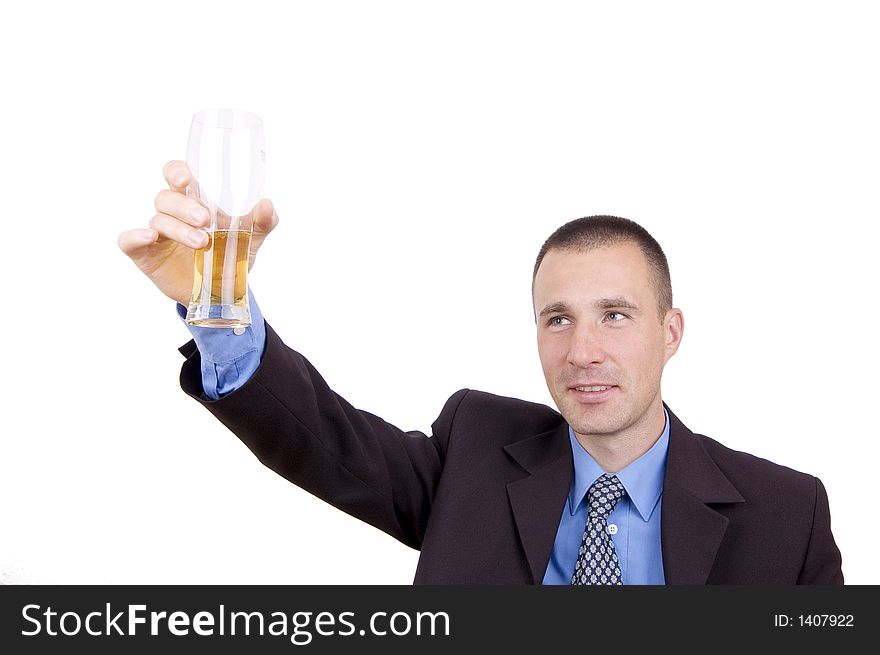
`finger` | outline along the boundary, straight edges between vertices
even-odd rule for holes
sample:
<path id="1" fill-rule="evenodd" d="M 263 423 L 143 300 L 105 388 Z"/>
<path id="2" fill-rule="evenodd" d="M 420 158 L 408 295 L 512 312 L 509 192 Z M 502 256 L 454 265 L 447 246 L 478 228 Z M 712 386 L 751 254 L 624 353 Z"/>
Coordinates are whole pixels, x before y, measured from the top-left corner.
<path id="1" fill-rule="evenodd" d="M 271 200 L 263 199 L 255 206 L 253 213 L 254 227 L 251 243 L 251 249 L 254 254 L 270 232 L 277 226 L 279 219 Z"/>
<path id="2" fill-rule="evenodd" d="M 158 237 L 157 231 L 152 229 L 133 229 L 121 233 L 117 240 L 118 245 L 125 254 L 131 257 L 138 249 L 155 242 Z"/>
<path id="3" fill-rule="evenodd" d="M 177 191 L 183 191 L 190 182 L 191 177 L 189 169 L 185 162 L 177 160 L 171 160 L 163 168 L 163 175 L 170 189 Z"/>
<path id="4" fill-rule="evenodd" d="M 190 248 L 202 248 L 206 247 L 209 241 L 208 235 L 203 230 L 195 229 L 175 218 L 163 213 L 157 213 L 150 221 L 150 228 L 158 232 L 160 235 L 178 242 Z"/>
<path id="5" fill-rule="evenodd" d="M 258 202 L 253 211 L 254 231 L 267 234 L 275 228 L 279 220 L 272 201 L 268 199 L 263 199 Z"/>
<path id="6" fill-rule="evenodd" d="M 157 195 L 154 202 L 157 212 L 166 214 L 197 227 L 208 225 L 210 218 L 208 210 L 196 200 L 185 196 L 178 191 L 168 190 L 162 190 Z"/>

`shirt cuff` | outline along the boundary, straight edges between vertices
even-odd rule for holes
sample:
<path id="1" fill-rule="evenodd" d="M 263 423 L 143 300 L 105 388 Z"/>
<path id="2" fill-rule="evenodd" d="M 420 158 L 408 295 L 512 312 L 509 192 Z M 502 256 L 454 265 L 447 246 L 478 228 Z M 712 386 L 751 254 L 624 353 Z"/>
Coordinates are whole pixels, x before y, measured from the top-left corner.
<path id="1" fill-rule="evenodd" d="M 213 328 L 190 325 L 185 322 L 187 308 L 178 303 L 176 307 L 178 315 L 192 335 L 200 354 L 202 378 L 205 395 L 212 399 L 216 400 L 244 385 L 258 368 L 265 346 L 266 336 L 265 323 L 259 307 L 250 289 L 248 289 L 249 305 L 252 323 L 240 334 L 236 334 L 232 328 Z"/>

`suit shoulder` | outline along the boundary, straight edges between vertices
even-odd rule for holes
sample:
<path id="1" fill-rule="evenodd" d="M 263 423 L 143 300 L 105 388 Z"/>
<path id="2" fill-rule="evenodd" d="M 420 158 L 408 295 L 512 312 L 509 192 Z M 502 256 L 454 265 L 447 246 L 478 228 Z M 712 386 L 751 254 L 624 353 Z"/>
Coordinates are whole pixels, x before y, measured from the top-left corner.
<path id="1" fill-rule="evenodd" d="M 448 400 L 444 409 L 444 414 L 455 412 L 454 423 L 466 423 L 470 429 L 494 432 L 499 430 L 514 432 L 521 434 L 525 431 L 536 433 L 552 429 L 564 421 L 561 415 L 555 410 L 543 404 L 472 389 L 461 389 Z"/>
<path id="2" fill-rule="evenodd" d="M 785 491 L 802 493 L 812 497 L 817 482 L 814 476 L 745 452 L 735 450 L 705 435 L 695 433 L 694 435 L 725 475 L 740 489 L 752 489 L 759 493 L 765 493 Z"/>

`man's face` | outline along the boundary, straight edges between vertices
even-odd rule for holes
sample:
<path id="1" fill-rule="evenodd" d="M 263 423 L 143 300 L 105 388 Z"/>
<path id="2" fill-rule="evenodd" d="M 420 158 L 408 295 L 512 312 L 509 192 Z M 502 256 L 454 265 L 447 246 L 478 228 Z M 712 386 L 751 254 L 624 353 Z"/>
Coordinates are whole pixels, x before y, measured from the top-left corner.
<path id="1" fill-rule="evenodd" d="M 627 242 L 582 252 L 553 249 L 546 253 L 535 278 L 534 293 L 539 354 L 548 388 L 560 412 L 578 435 L 637 436 L 646 430 L 663 429 L 663 417 L 660 384 L 663 367 L 679 346 L 684 327 L 680 310 L 671 309 L 660 319 L 657 296 L 647 261 L 637 245 Z"/>

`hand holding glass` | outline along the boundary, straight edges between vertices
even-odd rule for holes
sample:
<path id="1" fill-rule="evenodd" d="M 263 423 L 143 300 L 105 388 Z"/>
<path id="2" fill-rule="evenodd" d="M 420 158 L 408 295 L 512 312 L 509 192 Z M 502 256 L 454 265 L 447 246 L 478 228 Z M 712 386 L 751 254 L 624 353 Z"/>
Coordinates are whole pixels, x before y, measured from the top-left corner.
<path id="1" fill-rule="evenodd" d="M 243 327 L 251 324 L 248 299 L 247 278 L 250 245 L 253 229 L 253 209 L 262 196 L 264 180 L 264 160 L 262 122 L 255 114 L 232 110 L 206 110 L 196 114 L 192 120 L 187 153 L 187 163 L 193 178 L 187 189 L 187 196 L 195 198 L 209 210 L 210 224 L 206 229 L 209 239 L 206 247 L 195 251 L 193 288 L 186 318 L 188 324 L 209 327 Z"/>

